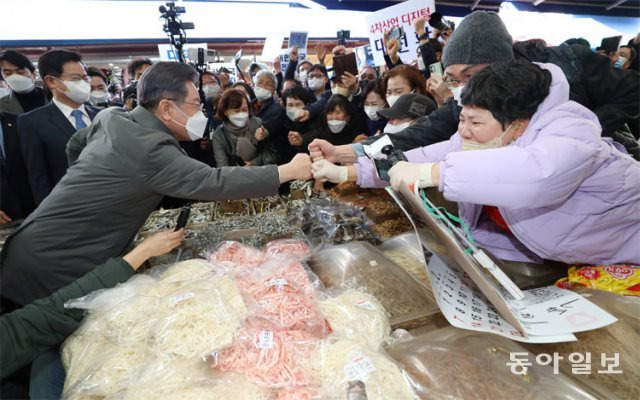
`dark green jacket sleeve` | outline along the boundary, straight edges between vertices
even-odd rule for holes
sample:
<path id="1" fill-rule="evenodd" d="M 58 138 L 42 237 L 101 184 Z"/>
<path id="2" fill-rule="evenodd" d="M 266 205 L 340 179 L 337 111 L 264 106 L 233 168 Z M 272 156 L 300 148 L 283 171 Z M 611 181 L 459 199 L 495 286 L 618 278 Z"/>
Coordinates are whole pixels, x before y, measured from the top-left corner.
<path id="1" fill-rule="evenodd" d="M 80 297 L 99 289 L 110 288 L 129 279 L 135 272 L 129 264 L 121 257 L 109 260 L 72 283 L 60 289 L 49 296 L 35 301 L 22 308 L 0 317 L 0 334 L 1 348 L 0 359 L 1 377 L 3 378 L 20 368 L 28 364 L 42 352 L 61 343 L 67 336 L 77 329 L 83 317 L 83 310 L 64 308 L 64 303 L 68 300 Z"/>

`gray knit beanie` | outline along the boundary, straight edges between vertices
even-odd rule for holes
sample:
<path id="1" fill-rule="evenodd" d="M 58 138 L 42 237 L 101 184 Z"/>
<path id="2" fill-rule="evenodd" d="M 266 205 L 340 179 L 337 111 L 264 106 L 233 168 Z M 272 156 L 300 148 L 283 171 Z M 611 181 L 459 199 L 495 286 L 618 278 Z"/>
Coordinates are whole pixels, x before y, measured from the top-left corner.
<path id="1" fill-rule="evenodd" d="M 512 47 L 512 38 L 498 14 L 494 12 L 476 11 L 464 18 L 446 43 L 443 50 L 442 61 L 445 68 L 455 64 L 487 64 L 502 61 L 508 61 L 514 58 Z"/>

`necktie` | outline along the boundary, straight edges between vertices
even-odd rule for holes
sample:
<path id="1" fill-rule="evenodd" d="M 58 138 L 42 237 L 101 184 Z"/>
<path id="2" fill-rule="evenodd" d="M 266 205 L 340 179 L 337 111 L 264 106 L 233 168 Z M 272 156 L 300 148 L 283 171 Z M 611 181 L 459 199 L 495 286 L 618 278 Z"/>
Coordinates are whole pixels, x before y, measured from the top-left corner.
<path id="1" fill-rule="evenodd" d="M 84 128 L 87 126 L 82 117 L 83 115 L 82 111 L 81 111 L 77 109 L 72 111 L 71 115 L 75 118 L 75 126 L 77 130 Z"/>

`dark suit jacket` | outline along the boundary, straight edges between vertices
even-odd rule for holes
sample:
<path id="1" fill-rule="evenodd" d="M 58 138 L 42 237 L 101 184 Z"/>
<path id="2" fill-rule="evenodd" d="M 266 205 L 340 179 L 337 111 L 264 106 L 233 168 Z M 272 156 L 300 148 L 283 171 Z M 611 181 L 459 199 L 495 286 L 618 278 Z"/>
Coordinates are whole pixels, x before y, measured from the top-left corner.
<path id="1" fill-rule="evenodd" d="M 13 114 L 2 112 L 0 110 L 0 125 L 1 123 L 5 150 L 5 161 L 4 165 L 0 165 L 0 173 L 1 177 L 0 188 L 0 210 L 4 211 L 8 216 L 15 220 L 25 218 L 35 209 L 35 205 L 28 179 L 27 171 L 25 166 L 17 131 L 17 116 Z"/>
<path id="2" fill-rule="evenodd" d="M 48 104 L 18 117 L 18 132 L 33 194 L 37 206 L 40 204 L 66 172 L 68 165 L 65 149 L 69 139 L 75 133 L 76 129 L 62 113 L 54 102 Z M 85 108 L 91 120 L 100 110 L 85 103 Z"/>

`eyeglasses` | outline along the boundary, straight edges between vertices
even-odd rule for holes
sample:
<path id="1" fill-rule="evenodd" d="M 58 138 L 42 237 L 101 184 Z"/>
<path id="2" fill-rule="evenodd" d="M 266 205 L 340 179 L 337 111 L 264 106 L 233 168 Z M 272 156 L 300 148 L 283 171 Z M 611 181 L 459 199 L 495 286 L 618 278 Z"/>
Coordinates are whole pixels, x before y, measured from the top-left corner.
<path id="1" fill-rule="evenodd" d="M 316 78 L 321 78 L 325 75 L 319 74 L 309 74 L 308 77 L 309 79 Z"/>
<path id="2" fill-rule="evenodd" d="M 66 76 L 70 78 L 66 80 L 74 82 L 80 81 L 82 80 L 88 82 L 90 81 L 90 77 L 88 75 L 72 74 L 67 74 Z M 60 75 L 60 79 L 61 78 L 65 76 L 65 74 Z"/>
<path id="3" fill-rule="evenodd" d="M 460 80 L 451 78 L 450 76 L 446 75 L 443 81 L 446 87 L 451 90 L 452 89 L 456 88 L 466 83 L 468 79 Z"/>
<path id="4" fill-rule="evenodd" d="M 167 99 L 167 100 L 174 101 L 178 103 L 181 103 L 190 105 L 194 107 L 196 107 L 200 110 L 204 110 L 204 106 L 200 103 L 195 103 L 184 101 L 180 101 L 176 99 L 168 98 Z"/>

